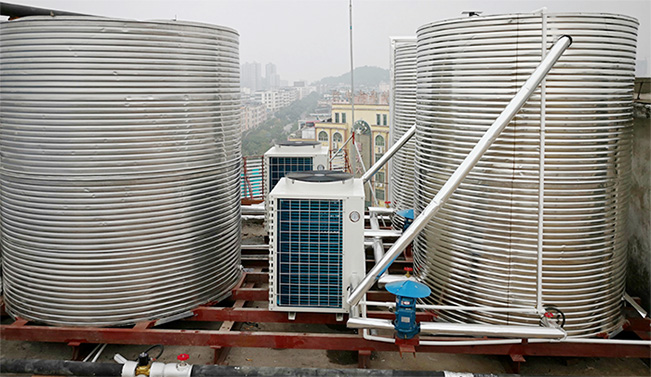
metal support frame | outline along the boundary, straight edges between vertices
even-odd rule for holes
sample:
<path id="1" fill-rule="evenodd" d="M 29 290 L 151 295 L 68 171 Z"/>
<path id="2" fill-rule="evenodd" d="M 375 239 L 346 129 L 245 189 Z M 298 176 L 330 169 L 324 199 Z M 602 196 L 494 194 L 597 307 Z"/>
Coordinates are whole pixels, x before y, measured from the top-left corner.
<path id="1" fill-rule="evenodd" d="M 14 340 L 65 343 L 71 338 L 81 343 L 138 344 L 154 344 L 218 347 L 240 347 L 369 351 L 398 351 L 396 344 L 366 340 L 360 334 L 271 332 L 188 330 L 145 328 L 88 328 L 39 326 L 24 324 L 20 326 L 8 325 L 0 326 L 2 340 Z M 515 344 L 495 344 L 464 346 L 415 346 L 416 352 L 457 353 L 471 354 L 504 355 L 575 357 L 625 357 L 646 358 L 651 350 L 649 346 L 637 345 L 586 344 L 574 343 L 533 343 L 523 342 Z M 482 340 L 477 338 L 442 337 L 430 338 L 422 337 L 421 340 L 455 341 L 464 340 Z M 308 317 L 311 322 L 316 318 L 306 313 L 297 313 L 296 322 Z M 224 315 L 229 311 L 223 308 Z M 334 323 L 335 314 L 331 314 Z"/>
<path id="2" fill-rule="evenodd" d="M 373 340 L 373 335 L 364 336 L 365 330 L 357 334 L 337 332 L 323 333 L 276 332 L 260 331 L 243 331 L 235 328 L 225 329 L 224 322 L 241 323 L 247 322 L 264 323 L 342 324 L 335 314 L 317 313 L 296 313 L 296 318 L 291 322 L 285 313 L 259 308 L 245 307 L 245 301 L 268 301 L 268 290 L 265 286 L 268 281 L 268 273 L 260 270 L 245 273 L 240 283 L 232 291 L 231 301 L 235 299 L 235 304 L 228 307 L 202 306 L 192 310 L 192 316 L 179 320 L 187 323 L 180 329 L 155 327 L 155 321 L 147 321 L 139 323 L 130 328 L 56 327 L 31 324 L 26 320 L 18 318 L 12 324 L 0 325 L 0 340 L 10 340 L 86 344 L 151 344 L 203 346 L 218 350 L 235 347 L 336 350 L 358 351 L 361 365 L 367 363 L 371 351 L 399 351 L 399 346 L 393 343 Z M 547 342 L 540 343 L 524 340 L 515 342 L 511 339 L 472 337 L 422 336 L 419 341 L 437 345 L 415 345 L 415 352 L 457 353 L 470 354 L 571 357 L 649 357 L 651 346 L 645 345 L 617 344 L 601 343 L 596 344 Z M 629 308 L 625 314 L 629 317 L 625 330 L 649 339 L 650 318 L 639 318 L 635 309 Z M 266 267 L 263 254 L 254 254 L 247 249 L 243 261 L 248 268 L 252 265 Z M 221 330 L 192 330 L 187 322 L 222 322 Z M 368 318 L 387 320 L 394 318 L 394 314 L 387 310 L 374 309 L 365 312 Z M 370 300 L 389 301 L 394 298 L 389 292 L 372 290 L 366 294 Z M 417 312 L 417 321 L 422 322 L 433 321 L 436 316 L 433 312 Z M 459 345 L 460 341 L 474 342 L 485 340 L 486 344 Z M 500 344 L 503 340 L 511 343 Z"/>

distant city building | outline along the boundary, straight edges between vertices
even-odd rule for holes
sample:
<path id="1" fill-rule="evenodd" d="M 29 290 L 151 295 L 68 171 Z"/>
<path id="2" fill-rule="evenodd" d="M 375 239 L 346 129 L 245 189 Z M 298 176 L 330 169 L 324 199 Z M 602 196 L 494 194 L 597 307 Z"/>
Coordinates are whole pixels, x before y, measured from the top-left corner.
<path id="1" fill-rule="evenodd" d="M 261 102 L 247 101 L 242 106 L 242 131 L 246 131 L 257 127 L 268 119 L 268 111 L 265 105 Z"/>
<path id="2" fill-rule="evenodd" d="M 268 110 L 272 113 L 288 106 L 295 101 L 301 98 L 299 90 L 295 88 L 288 87 L 277 90 L 256 91 L 255 96 L 255 100 L 265 105 Z"/>
<path id="3" fill-rule="evenodd" d="M 272 63 L 267 63 L 265 67 L 265 89 L 272 90 L 278 89 L 280 86 L 280 77 L 277 73 L 276 65 Z"/>
<path id="4" fill-rule="evenodd" d="M 279 103 L 277 98 L 279 93 L 276 91 L 257 91 L 255 94 L 255 100 L 265 105 L 267 109 L 271 112 L 275 112 L 280 108 Z"/>
<path id="5" fill-rule="evenodd" d="M 242 64 L 241 69 L 241 87 L 247 88 L 252 92 L 262 89 L 261 64 L 256 62 L 251 63 L 246 63 Z"/>

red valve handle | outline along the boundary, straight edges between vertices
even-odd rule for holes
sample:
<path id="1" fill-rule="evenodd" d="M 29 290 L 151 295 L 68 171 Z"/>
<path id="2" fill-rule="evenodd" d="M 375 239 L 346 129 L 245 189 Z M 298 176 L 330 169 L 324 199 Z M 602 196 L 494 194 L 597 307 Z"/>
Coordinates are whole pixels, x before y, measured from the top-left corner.
<path id="1" fill-rule="evenodd" d="M 411 267 L 404 267 L 404 271 L 412 272 L 413 270 L 413 268 Z"/>
<path id="2" fill-rule="evenodd" d="M 189 355 L 185 353 L 181 354 L 180 353 L 177 357 L 178 360 L 181 361 L 185 361 L 189 359 Z"/>
<path id="3" fill-rule="evenodd" d="M 544 316 L 547 318 L 553 318 L 554 316 L 554 314 L 550 312 L 546 312 L 545 314 L 544 312 Z"/>

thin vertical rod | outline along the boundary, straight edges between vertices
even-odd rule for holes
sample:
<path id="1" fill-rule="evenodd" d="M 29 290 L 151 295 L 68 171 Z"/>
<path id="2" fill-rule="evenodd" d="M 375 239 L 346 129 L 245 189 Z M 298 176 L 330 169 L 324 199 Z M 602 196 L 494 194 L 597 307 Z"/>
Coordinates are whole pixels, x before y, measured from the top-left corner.
<path id="1" fill-rule="evenodd" d="M 354 72 L 353 49 L 353 31 L 352 4 L 352 0 L 349 0 L 349 14 L 350 36 L 350 67 L 351 79 L 350 77 L 351 83 L 351 130 L 355 124 L 355 114 L 354 99 L 355 101 L 354 92 L 355 92 L 354 87 Z"/>
<path id="2" fill-rule="evenodd" d="M 538 230 L 537 261 L 537 272 L 536 307 L 538 311 L 542 312 L 542 291 L 543 263 L 544 209 L 545 169 L 545 136 L 546 129 L 545 125 L 546 119 L 546 78 L 541 82 L 540 103 L 540 133 L 539 156 L 539 190 L 538 197 L 539 201 L 538 206 Z M 547 16 L 546 9 L 544 6 L 541 10 L 542 23 L 541 62 L 546 57 L 547 49 Z"/>
<path id="3" fill-rule="evenodd" d="M 570 36 L 562 36 L 554 45 L 547 56 L 534 71 L 521 88 L 458 167 L 431 201 L 403 234 L 364 278 L 347 299 L 348 305 L 356 305 L 371 286 L 375 283 L 398 256 L 414 239 L 447 201 L 468 174 L 511 121 L 533 93 L 553 66 L 563 53 L 573 43 Z"/>

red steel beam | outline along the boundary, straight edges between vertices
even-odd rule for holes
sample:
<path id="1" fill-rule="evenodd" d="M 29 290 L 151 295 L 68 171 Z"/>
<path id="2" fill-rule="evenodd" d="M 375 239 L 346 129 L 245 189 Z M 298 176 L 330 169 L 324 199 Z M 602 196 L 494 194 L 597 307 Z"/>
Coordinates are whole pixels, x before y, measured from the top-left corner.
<path id="1" fill-rule="evenodd" d="M 25 325 L 21 326 L 1 325 L 0 330 L 0 338 L 4 340 L 14 340 L 48 342 L 66 342 L 124 344 L 153 344 L 199 346 L 246 347 L 296 349 L 397 351 L 395 344 L 364 340 L 360 335 L 346 334 L 257 332 L 193 330 L 106 328 L 82 328 L 37 326 Z M 436 346 L 416 346 L 416 352 L 423 352 L 505 355 L 516 354 L 526 356 L 578 357 L 624 357 L 647 358 L 651 351 L 651 346 L 594 344 L 552 343 L 521 343 L 516 345 Z M 459 337 L 454 340 L 464 340 Z"/>
<path id="2" fill-rule="evenodd" d="M 270 311 L 266 309 L 256 308 L 206 307 L 199 307 L 193 311 L 195 316 L 185 319 L 189 321 L 209 321 L 214 322 L 231 321 L 235 322 L 278 323 L 297 323 L 320 324 L 338 324 L 345 325 L 347 318 L 346 314 L 343 321 L 337 321 L 335 314 L 321 313 L 296 313 L 296 317 L 293 321 L 288 318 L 288 313 L 282 312 Z M 374 318 L 391 319 L 395 319 L 395 314 L 390 312 L 374 311 L 368 311 L 368 316 Z M 418 312 L 417 317 L 418 322 L 428 321 L 432 321 L 434 317 L 432 313 Z"/>
<path id="3" fill-rule="evenodd" d="M 267 272 L 246 272 L 245 275 L 244 279 L 246 282 L 250 282 L 258 284 L 264 284 L 268 283 L 269 279 L 269 273 Z"/>

